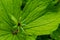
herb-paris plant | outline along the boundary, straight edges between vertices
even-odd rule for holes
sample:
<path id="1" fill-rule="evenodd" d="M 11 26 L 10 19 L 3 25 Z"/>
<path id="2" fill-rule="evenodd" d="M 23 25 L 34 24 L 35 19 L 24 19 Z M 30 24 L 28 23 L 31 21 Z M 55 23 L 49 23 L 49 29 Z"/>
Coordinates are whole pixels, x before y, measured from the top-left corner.
<path id="1" fill-rule="evenodd" d="M 49 34 L 58 28 L 59 19 L 60 15 L 59 16 L 60 13 L 59 12 L 59 8 L 55 10 L 58 10 L 58 11 L 56 11 L 52 10 L 54 6 L 58 1 L 59 0 L 28 0 L 26 3 L 25 7 L 24 7 L 22 11 L 21 9 L 21 5 L 22 7 L 23 0 L 0 0 L 0 40 L 36 40 L 34 39 L 38 36 L 36 35 L 42 35 Z"/>

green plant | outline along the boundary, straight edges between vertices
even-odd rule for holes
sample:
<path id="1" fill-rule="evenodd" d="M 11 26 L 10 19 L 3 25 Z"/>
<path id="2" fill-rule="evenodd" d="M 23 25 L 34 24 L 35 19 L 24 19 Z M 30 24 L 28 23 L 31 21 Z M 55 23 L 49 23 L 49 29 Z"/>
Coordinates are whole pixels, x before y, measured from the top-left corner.
<path id="1" fill-rule="evenodd" d="M 0 40 L 36 40 L 36 37 L 39 35 L 45 35 L 48 34 L 46 35 L 50 34 L 58 28 L 58 24 L 60 23 L 60 4 L 59 0 L 0 0 Z"/>

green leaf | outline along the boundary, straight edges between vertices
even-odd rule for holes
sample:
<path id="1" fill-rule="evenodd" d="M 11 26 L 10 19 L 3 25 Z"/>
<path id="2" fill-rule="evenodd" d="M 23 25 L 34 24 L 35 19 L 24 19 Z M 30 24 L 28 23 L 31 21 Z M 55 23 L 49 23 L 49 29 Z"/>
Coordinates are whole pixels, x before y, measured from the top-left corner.
<path id="1" fill-rule="evenodd" d="M 0 32 L 1 30 L 0 35 L 0 40 L 35 40 L 38 34 L 39 35 L 43 35 L 52 33 L 52 32 L 58 28 L 58 24 L 60 23 L 60 14 L 59 10 L 60 6 L 58 8 L 58 4 L 57 6 L 53 6 L 57 3 L 58 3 L 58 0 L 0 0 Z M 21 8 L 23 5 L 23 11 Z M 25 5 L 24 3 L 25 1 Z"/>
<path id="2" fill-rule="evenodd" d="M 0 36 L 0 40 L 7 40 L 5 39 L 9 38 L 10 34 L 7 34 L 5 35 L 1 37 Z"/>
<path id="3" fill-rule="evenodd" d="M 50 5 L 49 5 L 52 2 L 48 0 L 47 2 L 45 1 L 45 3 L 44 3 L 44 1 L 42 1 L 43 4 L 42 4 L 31 12 L 30 12 L 31 9 L 27 9 L 25 10 L 26 11 L 26 13 L 24 12 L 24 14 L 22 16 L 26 18 L 23 20 L 23 18 L 22 19 L 23 21 L 22 21 L 22 23 L 24 26 L 23 27 L 27 33 L 33 35 L 34 33 L 35 35 L 44 35 L 44 34 L 49 34 L 58 28 L 59 18 L 60 18 L 59 14 L 60 15 L 60 13 L 59 12 L 53 12 L 54 10 L 53 11 L 49 11 L 50 9 L 48 7 L 50 7 Z M 31 8 L 33 7 L 36 7 L 36 6 L 32 6 L 33 4 L 31 5 L 32 6 Z M 28 10 L 29 12 L 28 14 L 26 10 Z M 42 2 L 40 1 L 40 3 Z M 46 3 L 46 5 L 45 4 Z M 29 6 L 30 7 L 30 5 Z M 56 0 L 57 1 L 57 0 Z M 27 7 L 28 8 L 28 7 Z M 52 10 L 52 9 L 51 9 Z M 23 16 L 24 15 L 24 16 Z"/>

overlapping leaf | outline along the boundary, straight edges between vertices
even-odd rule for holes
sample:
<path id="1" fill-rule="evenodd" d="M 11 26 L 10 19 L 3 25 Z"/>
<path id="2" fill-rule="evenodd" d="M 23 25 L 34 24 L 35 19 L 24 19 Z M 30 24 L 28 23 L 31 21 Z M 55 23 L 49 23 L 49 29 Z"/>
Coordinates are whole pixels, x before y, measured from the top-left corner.
<path id="1" fill-rule="evenodd" d="M 59 14 L 60 16 L 59 7 L 57 8 L 54 6 L 58 1 L 59 0 L 28 0 L 26 3 L 25 7 L 24 7 L 22 11 L 20 7 L 22 6 L 23 1 L 21 0 L 0 0 L 0 27 L 1 33 L 0 31 L 1 36 L 0 39 L 2 40 L 6 40 L 4 39 L 9 40 L 35 40 L 36 36 L 39 35 L 49 34 L 55 30 L 57 29 L 59 21 L 59 16 L 60 18 Z M 15 29 L 13 28 L 16 27 L 16 30 L 18 28 L 18 32 L 17 35 L 14 35 L 11 30 Z M 20 26 L 19 27 L 17 26 L 18 22 L 22 25 Z M 51 9 L 55 9 L 52 7 L 55 7 L 56 8 L 55 11 Z M 57 10 L 59 11 L 56 11 Z"/>

